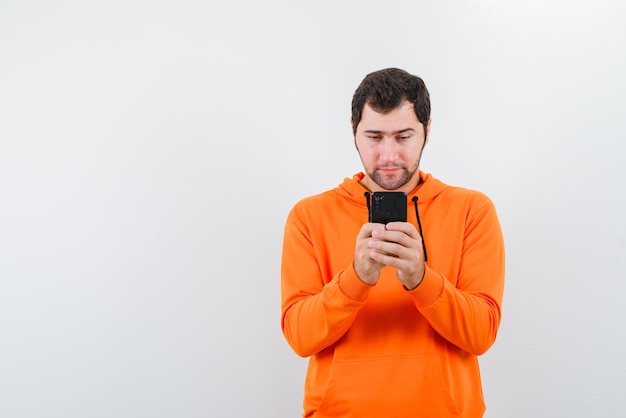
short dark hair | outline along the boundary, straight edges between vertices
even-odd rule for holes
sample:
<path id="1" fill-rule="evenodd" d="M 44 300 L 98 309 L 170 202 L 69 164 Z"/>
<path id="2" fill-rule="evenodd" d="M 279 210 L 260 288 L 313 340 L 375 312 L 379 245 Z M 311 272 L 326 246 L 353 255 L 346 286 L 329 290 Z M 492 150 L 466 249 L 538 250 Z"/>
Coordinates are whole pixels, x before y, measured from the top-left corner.
<path id="1" fill-rule="evenodd" d="M 422 79 L 401 69 L 395 68 L 387 68 L 368 74 L 362 81 L 354 93 L 352 101 L 352 118 L 353 132 L 356 136 L 357 127 L 360 122 L 363 109 L 366 103 L 375 111 L 381 113 L 387 113 L 398 107 L 405 100 L 412 103 L 418 120 L 424 127 L 424 135 L 426 135 L 431 109 L 429 93 Z"/>

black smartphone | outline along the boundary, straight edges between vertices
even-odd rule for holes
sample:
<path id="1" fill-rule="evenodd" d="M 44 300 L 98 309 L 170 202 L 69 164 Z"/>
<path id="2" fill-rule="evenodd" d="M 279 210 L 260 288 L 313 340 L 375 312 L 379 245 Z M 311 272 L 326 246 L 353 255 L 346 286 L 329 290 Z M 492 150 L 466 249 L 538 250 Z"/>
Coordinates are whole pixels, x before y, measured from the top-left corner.
<path id="1" fill-rule="evenodd" d="M 374 223 L 381 223 L 386 224 L 390 222 L 398 221 L 407 222 L 407 194 L 403 192 L 391 191 L 386 191 L 384 192 L 375 192 L 371 194 L 371 199 L 369 207 L 369 222 Z"/>

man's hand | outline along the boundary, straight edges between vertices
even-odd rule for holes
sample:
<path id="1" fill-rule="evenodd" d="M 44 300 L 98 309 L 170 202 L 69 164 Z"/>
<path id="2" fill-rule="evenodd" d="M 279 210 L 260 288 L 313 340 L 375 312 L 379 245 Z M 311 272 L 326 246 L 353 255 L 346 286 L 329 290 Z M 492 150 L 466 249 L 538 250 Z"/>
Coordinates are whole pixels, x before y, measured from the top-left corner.
<path id="1" fill-rule="evenodd" d="M 377 239 L 372 237 L 373 231 L 380 230 L 384 231 L 385 225 L 374 223 L 365 223 L 362 227 L 357 237 L 356 241 L 354 261 L 354 269 L 360 279 L 365 283 L 371 285 L 376 284 L 379 278 L 379 270 L 384 267 L 384 264 L 377 261 L 372 257 L 373 250 L 370 242 Z"/>
<path id="2" fill-rule="evenodd" d="M 425 264 L 421 238 L 414 225 L 406 222 L 392 222 L 371 230 L 371 239 L 367 240 L 367 244 L 370 249 L 369 255 L 376 265 L 384 265 L 397 268 L 397 277 L 402 284 L 409 290 L 416 288 L 421 282 L 424 276 L 425 270 Z"/>

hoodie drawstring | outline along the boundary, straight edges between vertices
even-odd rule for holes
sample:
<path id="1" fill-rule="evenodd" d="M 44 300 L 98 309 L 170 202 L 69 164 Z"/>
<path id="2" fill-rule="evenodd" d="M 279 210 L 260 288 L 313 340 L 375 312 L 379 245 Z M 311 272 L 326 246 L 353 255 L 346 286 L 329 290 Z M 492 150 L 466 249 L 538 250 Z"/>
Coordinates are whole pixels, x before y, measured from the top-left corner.
<path id="1" fill-rule="evenodd" d="M 368 212 L 368 222 L 372 221 L 371 220 L 371 216 L 370 199 L 370 193 L 366 191 L 364 194 L 366 201 Z"/>
<path id="2" fill-rule="evenodd" d="M 418 208 L 418 196 L 413 196 L 412 200 L 414 204 L 417 221 L 422 243 L 424 256 L 424 262 L 427 263 L 428 261 L 427 254 L 423 232 L 420 218 Z"/>

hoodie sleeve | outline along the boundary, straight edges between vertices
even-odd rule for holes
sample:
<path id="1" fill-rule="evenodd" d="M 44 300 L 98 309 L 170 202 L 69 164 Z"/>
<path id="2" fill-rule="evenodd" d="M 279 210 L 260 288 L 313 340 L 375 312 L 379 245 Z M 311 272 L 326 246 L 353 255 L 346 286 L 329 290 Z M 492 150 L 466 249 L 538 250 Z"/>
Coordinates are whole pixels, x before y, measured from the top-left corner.
<path id="1" fill-rule="evenodd" d="M 282 298 L 281 327 L 287 341 L 294 351 L 302 357 L 308 357 L 319 352 L 335 343 L 347 332 L 368 296 L 370 287 L 359 279 L 351 264 L 342 271 L 337 273 L 326 283 L 321 271 L 326 267 L 321 265 L 311 242 L 311 238 L 303 215 L 296 208 L 289 214 L 284 232 L 281 273 L 281 292 Z"/>
<path id="2" fill-rule="evenodd" d="M 466 351 L 476 355 L 484 354 L 495 341 L 501 318 L 501 306 L 503 295 L 505 262 L 504 243 L 500 225 L 492 202 L 482 194 L 480 200 L 476 198 L 467 215 L 458 277 L 447 277 L 428 266 L 422 283 L 414 290 L 410 292 L 417 307 L 435 330 L 445 339 Z"/>

